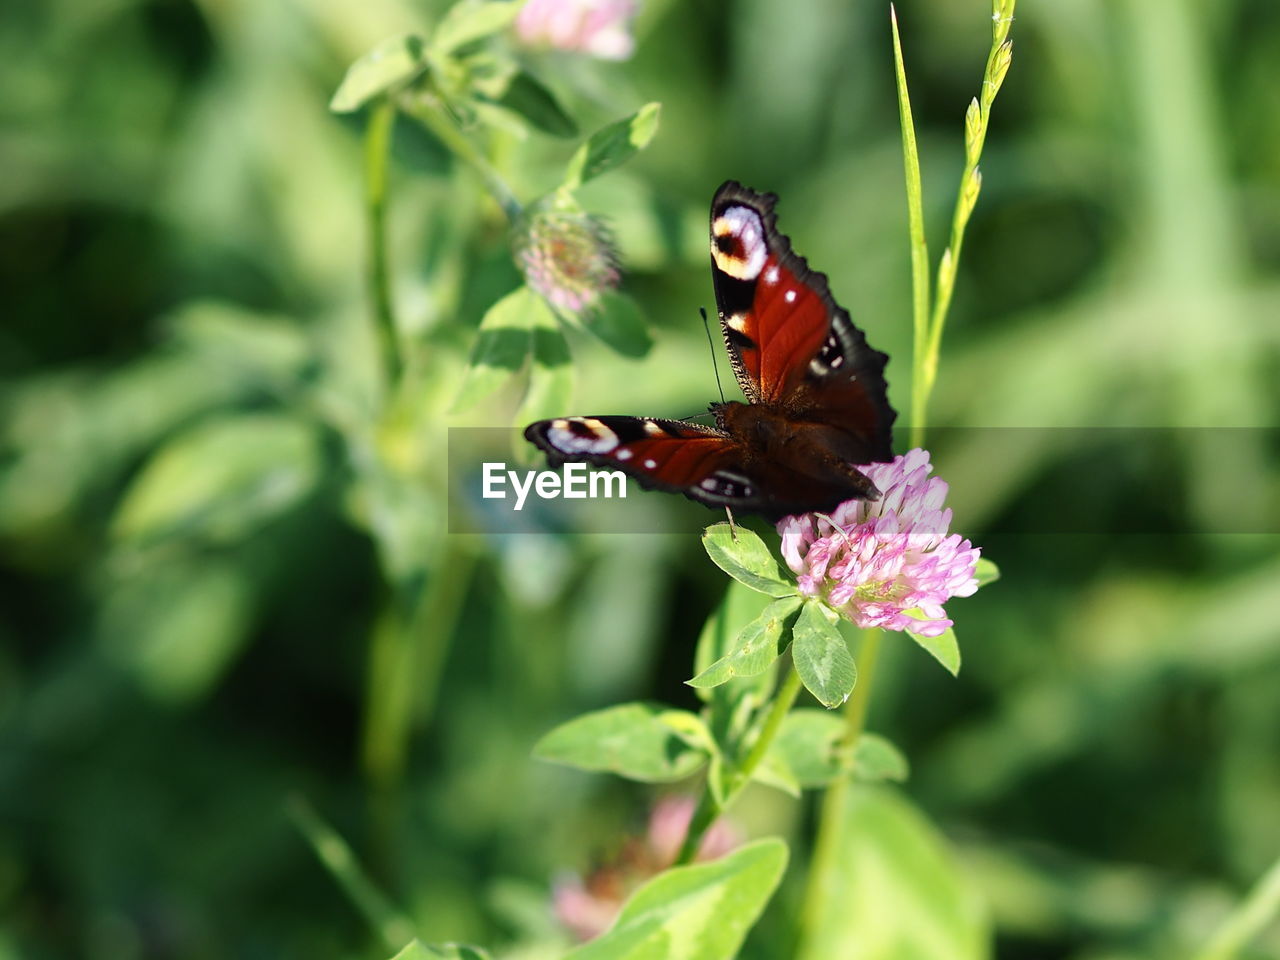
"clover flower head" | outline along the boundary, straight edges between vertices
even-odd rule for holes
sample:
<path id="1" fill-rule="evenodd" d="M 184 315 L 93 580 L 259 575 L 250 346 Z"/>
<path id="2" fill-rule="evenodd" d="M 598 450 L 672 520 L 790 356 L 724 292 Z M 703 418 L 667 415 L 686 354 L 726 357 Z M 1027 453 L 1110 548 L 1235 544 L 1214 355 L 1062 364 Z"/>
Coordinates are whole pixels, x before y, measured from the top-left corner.
<path id="1" fill-rule="evenodd" d="M 522 43 L 532 47 L 549 47 L 560 50 L 586 54 L 600 59 L 625 60 L 634 52 L 635 42 L 629 27 L 638 7 L 634 0 L 528 0 L 518 14 L 515 24 L 516 33 Z"/>
<path id="2" fill-rule="evenodd" d="M 878 501 L 849 500 L 827 515 L 815 513 L 786 517 L 778 524 L 784 559 L 797 577 L 800 594 L 817 597 L 862 628 L 880 627 L 930 637 L 939 635 L 952 625 L 942 606 L 951 597 L 972 595 L 979 586 L 974 572 L 981 551 L 959 535 L 948 533 L 953 513 L 943 506 L 949 488 L 945 480 L 929 476 L 932 470 L 928 451 L 917 448 L 891 462 L 859 466 L 882 493 Z"/>
<path id="3" fill-rule="evenodd" d="M 600 220 L 587 214 L 551 209 L 538 209 L 518 223 L 513 234 L 514 257 L 530 286 L 552 305 L 571 313 L 578 313 L 596 306 L 602 292 L 617 287 L 621 277 L 616 253 L 608 230 Z"/>

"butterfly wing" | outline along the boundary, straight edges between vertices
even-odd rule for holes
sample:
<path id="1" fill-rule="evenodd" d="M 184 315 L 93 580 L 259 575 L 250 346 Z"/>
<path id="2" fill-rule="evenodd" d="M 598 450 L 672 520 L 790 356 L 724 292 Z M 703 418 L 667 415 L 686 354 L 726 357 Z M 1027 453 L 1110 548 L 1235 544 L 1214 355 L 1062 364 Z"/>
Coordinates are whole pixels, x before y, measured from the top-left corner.
<path id="1" fill-rule="evenodd" d="M 524 437 L 546 452 L 552 467 L 567 461 L 587 462 L 603 468 L 620 470 L 637 480 L 642 487 L 680 493 L 699 502 L 777 517 L 799 512 L 831 509 L 852 495 L 847 484 L 839 484 L 789 469 L 785 464 L 767 458 L 720 430 L 685 421 L 621 416 L 559 418 L 535 422 L 525 429 Z"/>
<path id="2" fill-rule="evenodd" d="M 717 191 L 711 207 L 711 254 L 714 285 L 721 327 L 739 383 L 750 402 L 780 406 L 796 419 L 828 424 L 852 434 L 865 458 L 856 462 L 891 460 L 891 428 L 896 415 L 888 403 L 884 371 L 888 356 L 869 347 L 863 334 L 832 298 L 825 275 L 809 270 L 807 261 L 793 252 L 788 238 L 777 231 L 774 194 L 759 194 L 730 180 Z"/>
<path id="3" fill-rule="evenodd" d="M 600 416 L 596 417 L 568 417 L 534 422 L 525 429 L 524 437 L 546 452 L 553 467 L 567 461 L 589 462 L 597 466 L 620 470 L 637 480 L 645 488 L 684 493 L 688 497 L 709 504 L 746 504 L 757 496 L 757 484 L 738 470 L 745 456 L 742 447 L 721 430 L 684 421 L 624 416 Z"/>

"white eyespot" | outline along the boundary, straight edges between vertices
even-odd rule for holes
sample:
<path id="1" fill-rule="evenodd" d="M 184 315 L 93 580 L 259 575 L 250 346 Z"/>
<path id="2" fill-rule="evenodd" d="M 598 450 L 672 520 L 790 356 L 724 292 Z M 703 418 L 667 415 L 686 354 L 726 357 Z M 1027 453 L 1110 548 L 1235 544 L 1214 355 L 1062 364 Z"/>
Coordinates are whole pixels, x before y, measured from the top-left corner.
<path id="1" fill-rule="evenodd" d="M 568 418 L 553 421 L 547 435 L 548 439 L 554 447 L 567 453 L 582 453 L 601 454 L 610 452 L 618 446 L 618 439 L 616 434 L 599 420 L 594 418 Z"/>
<path id="2" fill-rule="evenodd" d="M 644 423 L 644 430 L 647 435 L 652 436 L 661 436 L 665 435 L 665 431 L 655 422 L 651 420 L 646 420 Z"/>
<path id="3" fill-rule="evenodd" d="M 633 455 L 631 450 L 624 448 L 618 451 L 616 455 L 618 460 L 624 461 L 630 459 Z"/>
<path id="4" fill-rule="evenodd" d="M 656 461 L 650 458 L 643 461 L 644 468 L 652 469 L 656 467 Z"/>
<path id="5" fill-rule="evenodd" d="M 844 356 L 837 356 L 830 362 L 830 367 L 833 369 L 837 369 L 843 365 L 844 361 Z"/>
<path id="6" fill-rule="evenodd" d="M 737 313 L 728 317 L 726 320 L 727 325 L 732 329 L 740 333 L 745 333 L 747 322 L 747 315 L 742 313 Z"/>
<path id="7" fill-rule="evenodd" d="M 785 292 L 784 298 L 786 302 L 790 303 L 795 301 L 797 295 L 795 290 L 789 290 Z"/>
<path id="8" fill-rule="evenodd" d="M 746 206 L 733 206 L 726 209 L 712 224 L 711 252 L 718 268 L 733 278 L 741 280 L 754 280 L 764 267 L 768 252 L 766 247 L 763 224 L 757 212 Z M 721 251 L 717 239 L 731 236 L 738 241 L 736 250 L 732 252 Z"/>
<path id="9" fill-rule="evenodd" d="M 765 273 L 764 279 L 767 284 L 776 284 L 779 278 L 779 273 L 777 267 L 775 266 L 769 268 Z"/>
<path id="10" fill-rule="evenodd" d="M 707 477 L 700 482 L 701 487 L 709 491 L 716 491 L 720 485 L 720 481 L 714 477 Z"/>

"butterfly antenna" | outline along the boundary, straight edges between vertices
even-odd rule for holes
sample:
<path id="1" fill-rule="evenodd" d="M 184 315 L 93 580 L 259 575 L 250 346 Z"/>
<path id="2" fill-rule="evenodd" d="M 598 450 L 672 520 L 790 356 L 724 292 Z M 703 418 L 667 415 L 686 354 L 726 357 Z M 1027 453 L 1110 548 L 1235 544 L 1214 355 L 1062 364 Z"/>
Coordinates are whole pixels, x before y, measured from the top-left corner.
<path id="1" fill-rule="evenodd" d="M 704 329 L 706 333 L 713 362 L 713 369 L 719 394 L 721 399 L 721 403 L 726 402 L 718 372 L 718 366 L 714 341 L 710 333 L 708 316 L 705 308 L 700 307 L 699 309 L 704 325 Z M 732 516 L 729 521 L 732 523 Z"/>

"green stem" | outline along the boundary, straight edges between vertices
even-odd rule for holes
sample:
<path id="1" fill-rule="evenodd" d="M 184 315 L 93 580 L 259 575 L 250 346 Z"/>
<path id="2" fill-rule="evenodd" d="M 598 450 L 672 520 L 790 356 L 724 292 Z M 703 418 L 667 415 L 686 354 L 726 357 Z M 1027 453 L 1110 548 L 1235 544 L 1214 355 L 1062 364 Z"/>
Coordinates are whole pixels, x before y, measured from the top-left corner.
<path id="1" fill-rule="evenodd" d="M 446 112 L 443 104 L 431 95 L 419 95 L 404 98 L 401 103 L 402 109 L 425 127 L 457 157 L 471 167 L 480 177 L 493 198 L 503 210 L 509 221 L 514 222 L 522 214 L 522 208 L 514 193 L 489 161 Z"/>
<path id="2" fill-rule="evenodd" d="M 813 856 L 810 866 L 800 925 L 800 950 L 797 955 L 803 957 L 814 938 L 824 912 L 831 905 L 835 873 L 843 840 L 845 814 L 851 778 L 847 774 L 834 781 L 826 790 L 821 806 Z M 865 630 L 857 661 L 859 666 L 858 680 L 845 708 L 845 729 L 842 736 L 843 748 L 852 752 L 864 730 L 870 697 L 883 631 L 879 629 Z"/>
<path id="3" fill-rule="evenodd" d="M 1232 913 L 1218 930 L 1203 951 L 1197 955 L 1197 960 L 1230 960 L 1238 955 L 1241 949 L 1264 930 L 1280 913 L 1280 860 L 1277 860 L 1260 880 L 1238 909 Z"/>
<path id="4" fill-rule="evenodd" d="M 906 170 L 913 287 L 913 325 L 914 337 L 911 424 L 911 446 L 922 446 L 926 427 L 928 402 L 936 381 L 942 337 L 952 300 L 965 231 L 982 185 L 979 162 L 989 126 L 990 108 L 1008 70 L 1011 57 L 1011 41 L 1007 40 L 1017 0 L 993 0 L 992 41 L 985 67 L 981 92 L 971 103 L 965 117 L 965 161 L 952 218 L 949 242 L 939 263 L 931 308 L 929 303 L 930 293 L 923 221 L 919 162 L 896 20 L 892 17 L 895 64 Z"/>
<path id="5" fill-rule="evenodd" d="M 913 298 L 912 446 L 920 444 L 928 396 L 933 378 L 923 370 L 923 360 L 926 355 L 925 346 L 929 337 L 930 293 L 929 261 L 924 223 L 921 175 L 916 139 L 895 8 L 891 4 L 891 20 L 895 73 L 902 137 L 908 213 Z"/>
<path id="6" fill-rule="evenodd" d="M 384 787 L 400 782 L 407 760 L 412 723 L 428 721 L 438 691 L 442 668 L 474 566 L 474 555 L 468 550 L 452 547 L 445 549 L 430 566 L 413 611 L 407 619 L 400 614 L 399 597 L 392 596 L 388 609 L 388 623 L 377 630 L 371 650 L 362 754 L 365 771 L 375 784 Z"/>
<path id="7" fill-rule="evenodd" d="M 365 137 L 365 167 L 367 228 L 368 232 L 367 279 L 375 325 L 383 356 L 384 370 L 388 385 L 393 387 L 400 375 L 400 361 L 397 332 L 390 287 L 386 231 L 386 206 L 389 154 L 396 113 L 394 103 L 384 99 L 372 109 Z"/>
<path id="8" fill-rule="evenodd" d="M 399 911 L 363 870 L 349 846 L 341 836 L 323 820 L 308 801 L 295 794 L 286 804 L 287 813 L 319 859 L 373 929 L 378 933 L 387 949 L 393 951 L 400 949 L 414 938 L 416 932 L 412 921 Z"/>
<path id="9" fill-rule="evenodd" d="M 708 783 L 705 788 L 692 818 L 683 844 L 676 861 L 677 865 L 691 863 L 699 850 L 706 833 L 722 813 L 729 808 L 752 778 L 756 769 L 767 754 L 787 714 L 794 703 L 802 684 L 793 663 L 776 692 L 771 706 L 745 759 L 730 771 L 726 779 L 725 799 L 723 804 L 717 803 Z"/>

